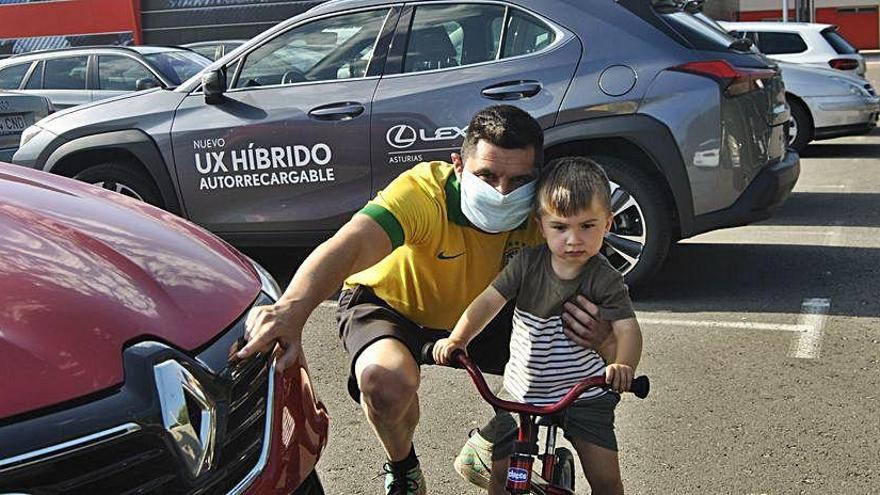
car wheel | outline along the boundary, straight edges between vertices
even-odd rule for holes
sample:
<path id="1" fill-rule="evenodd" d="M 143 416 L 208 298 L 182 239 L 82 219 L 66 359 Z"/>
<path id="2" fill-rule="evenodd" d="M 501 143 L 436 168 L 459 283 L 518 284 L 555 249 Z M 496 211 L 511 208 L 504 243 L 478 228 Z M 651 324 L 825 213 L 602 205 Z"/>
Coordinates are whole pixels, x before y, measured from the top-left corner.
<path id="1" fill-rule="evenodd" d="M 813 123 L 810 114 L 804 105 L 794 99 L 788 98 L 787 101 L 790 108 L 790 119 L 788 127 L 788 146 L 801 153 L 812 139 L 813 131 Z"/>
<path id="2" fill-rule="evenodd" d="M 614 219 L 611 229 L 604 242 L 603 253 L 612 265 L 623 274 L 627 283 L 631 286 L 636 286 L 650 278 L 660 268 L 668 253 L 672 237 L 671 208 L 655 179 L 637 167 L 613 157 L 599 156 L 593 158 L 605 169 L 609 179 L 611 188 L 611 207 Z"/>
<path id="3" fill-rule="evenodd" d="M 323 487 L 318 476 L 317 472 L 313 470 L 294 492 L 292 495 L 325 495 Z"/>
<path id="4" fill-rule="evenodd" d="M 90 184 L 95 185 L 156 206 L 162 207 L 161 195 L 152 179 L 144 172 L 138 169 L 135 165 L 126 163 L 106 163 L 90 167 L 75 175 L 74 178 Z"/>
<path id="5" fill-rule="evenodd" d="M 560 448 L 556 450 L 556 462 L 552 482 L 556 486 L 570 490 L 573 494 L 575 487 L 575 466 L 574 457 L 571 451 L 566 448 Z"/>

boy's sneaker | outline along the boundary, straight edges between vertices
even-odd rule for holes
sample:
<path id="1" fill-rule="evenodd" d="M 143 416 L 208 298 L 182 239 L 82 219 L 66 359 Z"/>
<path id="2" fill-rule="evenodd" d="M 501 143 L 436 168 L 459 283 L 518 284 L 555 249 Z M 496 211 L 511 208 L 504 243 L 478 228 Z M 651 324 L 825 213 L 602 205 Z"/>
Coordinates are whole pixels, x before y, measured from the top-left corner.
<path id="1" fill-rule="evenodd" d="M 404 471 L 397 471 L 393 469 L 390 463 L 386 463 L 383 467 L 385 474 L 385 491 L 386 495 L 426 495 L 426 485 L 425 480 L 419 465 Z"/>
<path id="2" fill-rule="evenodd" d="M 484 489 L 488 489 L 490 483 L 491 473 L 491 469 L 492 443 L 485 439 L 480 435 L 478 430 L 474 429 L 471 433 L 469 438 L 454 461 L 454 469 L 466 480 L 471 483 Z"/>

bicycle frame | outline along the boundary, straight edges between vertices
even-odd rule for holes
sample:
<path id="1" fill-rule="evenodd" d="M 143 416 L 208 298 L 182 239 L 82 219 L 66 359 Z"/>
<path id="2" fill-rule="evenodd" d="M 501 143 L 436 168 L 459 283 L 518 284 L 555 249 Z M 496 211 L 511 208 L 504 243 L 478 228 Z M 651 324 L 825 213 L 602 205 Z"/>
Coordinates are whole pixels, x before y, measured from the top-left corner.
<path id="1" fill-rule="evenodd" d="M 574 495 L 573 490 L 552 484 L 556 467 L 556 442 L 557 425 L 549 424 L 544 453 L 539 455 L 537 443 L 538 424 L 535 418 L 539 416 L 550 416 L 560 412 L 568 407 L 586 390 L 593 387 L 608 388 L 604 376 L 591 377 L 577 384 L 557 403 L 545 406 L 539 406 L 500 399 L 492 393 L 480 370 L 463 351 L 459 350 L 452 354 L 452 361 L 465 369 L 471 377 L 479 393 L 485 401 L 496 408 L 518 414 L 520 418 L 518 434 L 509 468 L 506 487 L 509 493 L 516 495 L 533 493 L 540 495 Z M 632 382 L 630 392 L 642 399 L 648 395 L 650 386 L 647 376 L 638 376 Z M 433 344 L 427 344 L 422 352 L 423 362 L 433 364 Z M 534 473 L 532 468 L 535 456 L 541 458 L 542 468 L 540 476 Z"/>

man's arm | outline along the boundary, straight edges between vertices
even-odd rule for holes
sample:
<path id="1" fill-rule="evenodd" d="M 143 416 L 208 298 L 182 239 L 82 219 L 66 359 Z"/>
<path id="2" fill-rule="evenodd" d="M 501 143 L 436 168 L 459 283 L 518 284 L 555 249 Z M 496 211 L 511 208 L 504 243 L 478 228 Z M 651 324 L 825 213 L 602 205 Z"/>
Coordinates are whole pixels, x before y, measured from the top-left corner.
<path id="1" fill-rule="evenodd" d="M 262 351 L 269 351 L 276 342 L 284 352 L 276 363 L 278 369 L 283 370 L 294 362 L 301 351 L 301 337 L 303 326 L 315 307 L 334 294 L 348 276 L 368 268 L 380 261 L 393 251 L 390 237 L 374 219 L 362 214 L 357 214 L 333 236 L 317 247 L 300 266 L 286 290 L 275 304 L 253 308 L 248 315 L 246 323 L 247 344 L 237 353 L 236 357 L 243 359 Z"/>

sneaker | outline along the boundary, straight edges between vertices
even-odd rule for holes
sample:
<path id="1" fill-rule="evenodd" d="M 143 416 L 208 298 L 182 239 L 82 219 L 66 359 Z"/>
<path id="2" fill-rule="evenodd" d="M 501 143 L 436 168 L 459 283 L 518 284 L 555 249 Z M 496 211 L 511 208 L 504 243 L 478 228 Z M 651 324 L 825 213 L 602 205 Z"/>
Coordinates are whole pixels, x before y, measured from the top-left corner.
<path id="1" fill-rule="evenodd" d="M 395 472 L 390 463 L 386 463 L 383 467 L 385 474 L 385 491 L 386 495 L 426 495 L 426 485 L 425 480 L 419 465 L 402 472 Z"/>
<path id="2" fill-rule="evenodd" d="M 490 483 L 491 473 L 491 469 L 492 443 L 481 436 L 477 430 L 472 430 L 469 438 L 454 461 L 454 469 L 466 480 L 471 483 L 484 489 L 488 489 Z"/>

